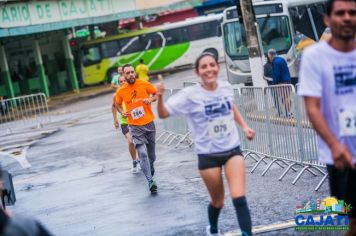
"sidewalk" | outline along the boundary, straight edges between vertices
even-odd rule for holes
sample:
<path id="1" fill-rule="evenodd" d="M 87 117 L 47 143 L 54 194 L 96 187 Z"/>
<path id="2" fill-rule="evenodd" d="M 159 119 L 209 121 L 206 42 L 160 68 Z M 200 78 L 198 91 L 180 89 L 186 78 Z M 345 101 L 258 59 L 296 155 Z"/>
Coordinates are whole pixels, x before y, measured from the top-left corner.
<path id="1" fill-rule="evenodd" d="M 48 109 L 52 110 L 56 109 L 62 106 L 67 105 L 79 101 L 90 99 L 99 96 L 115 92 L 115 89 L 110 88 L 110 84 L 96 85 L 88 87 L 81 88 L 79 93 L 74 92 L 72 91 L 63 93 L 58 95 L 52 96 L 48 99 Z M 184 66 L 167 70 L 151 72 L 150 75 L 150 82 L 154 84 L 159 80 L 156 78 L 157 74 L 161 74 L 167 78 L 174 74 L 191 68 L 190 64 L 189 66 Z"/>
<path id="2" fill-rule="evenodd" d="M 81 87 L 80 92 L 74 92 L 72 91 L 64 93 L 59 95 L 53 96 L 48 99 L 48 106 L 49 110 L 53 110 L 65 105 L 79 101 L 85 100 L 99 96 L 111 93 L 114 93 L 115 91 L 114 89 L 110 88 L 110 84 L 106 84 L 104 85 L 100 85 L 82 88 Z"/>
<path id="3" fill-rule="evenodd" d="M 98 85 L 87 87 L 82 88 L 81 87 L 80 92 L 75 92 L 71 91 L 63 93 L 58 95 L 52 96 L 48 99 L 48 107 L 50 111 L 58 108 L 72 103 L 89 99 L 97 97 L 103 95 L 111 93 L 115 93 L 116 89 L 114 89 L 110 88 L 110 84 L 105 84 L 103 85 Z M 150 80 L 151 83 L 155 83 L 158 81 L 155 77 L 154 79 Z"/>

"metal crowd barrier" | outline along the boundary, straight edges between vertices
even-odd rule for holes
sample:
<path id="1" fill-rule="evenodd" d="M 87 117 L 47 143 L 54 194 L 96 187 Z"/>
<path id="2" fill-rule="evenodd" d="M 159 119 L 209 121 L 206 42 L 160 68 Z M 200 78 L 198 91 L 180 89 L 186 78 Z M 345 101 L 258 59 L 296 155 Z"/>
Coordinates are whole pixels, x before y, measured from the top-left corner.
<path id="1" fill-rule="evenodd" d="M 186 147 L 190 147 L 193 145 L 193 141 L 190 136 L 191 133 L 188 128 L 186 121 L 184 117 L 179 116 L 177 117 L 171 117 L 167 119 L 163 120 L 163 124 L 164 128 L 163 132 L 157 137 L 156 141 L 161 143 L 170 146 L 174 144 L 174 147 L 177 148 L 182 145 Z M 165 101 L 171 96 L 175 94 L 181 90 L 182 89 L 166 89 L 163 96 Z"/>
<path id="2" fill-rule="evenodd" d="M 6 130 L 7 133 L 12 133 L 13 129 L 29 125 L 35 125 L 38 127 L 42 127 L 44 123 L 50 122 L 51 118 L 49 114 L 46 96 L 42 92 L 37 94 L 29 95 L 25 96 L 17 97 L 0 101 L 0 130 Z"/>
<path id="3" fill-rule="evenodd" d="M 277 165 L 285 170 L 279 178 L 280 182 L 290 171 L 298 172 L 292 183 L 294 185 L 306 171 L 317 177 L 319 172 L 323 177 L 314 190 L 317 191 L 328 177 L 324 164 L 318 161 L 317 135 L 308 119 L 304 105 L 303 99 L 296 95 L 293 85 L 277 85 L 263 88 L 255 87 L 244 87 L 240 89 L 234 89 L 234 100 L 241 114 L 249 125 L 256 131 L 255 139 L 251 141 L 247 141 L 244 137 L 243 132 L 239 129 L 241 141 L 241 146 L 245 159 L 250 158 L 256 162 L 251 170 L 251 174 L 264 162 L 265 167 L 262 173 L 262 177 L 270 170 L 273 165 Z M 193 145 L 193 141 L 190 137 L 190 132 L 184 118 L 180 117 L 174 117 L 164 120 L 164 130 L 157 140 L 170 146 L 175 142 L 177 147 L 184 143 L 189 147 Z M 181 89 L 166 89 L 164 96 L 165 101 L 166 100 Z M 193 85 L 193 84 L 184 84 L 185 87 Z M 302 168 L 297 169 L 298 166 Z"/>
<path id="4" fill-rule="evenodd" d="M 235 97 L 239 110 L 244 118 L 248 123 L 256 132 L 256 138 L 252 141 L 247 141 L 243 139 L 243 135 L 241 132 L 242 144 L 242 149 L 244 150 L 245 158 L 251 157 L 256 163 L 252 168 L 251 173 L 263 162 L 267 165 L 262 174 L 263 177 L 270 169 L 275 164 L 286 169 L 278 179 L 282 180 L 290 170 L 297 172 L 296 166 L 301 166 L 302 168 L 292 182 L 293 185 L 298 181 L 304 172 L 307 171 L 316 177 L 318 172 L 324 176 L 315 189 L 317 191 L 328 176 L 324 164 L 318 161 L 317 142 L 317 136 L 310 123 L 306 114 L 303 99 L 297 96 L 292 85 L 279 85 L 262 88 L 254 87 L 243 87 L 240 92 L 235 89 Z"/>

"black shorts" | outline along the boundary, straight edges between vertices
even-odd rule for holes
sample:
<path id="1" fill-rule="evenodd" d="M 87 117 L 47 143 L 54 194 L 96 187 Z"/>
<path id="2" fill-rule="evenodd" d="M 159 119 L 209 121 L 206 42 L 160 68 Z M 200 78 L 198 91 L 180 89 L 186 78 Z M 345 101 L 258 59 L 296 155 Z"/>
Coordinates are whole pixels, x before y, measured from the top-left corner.
<path id="1" fill-rule="evenodd" d="M 129 128 L 127 124 L 121 124 L 120 127 L 121 125 L 121 129 L 124 136 L 127 136 L 125 135 L 129 132 Z"/>
<path id="2" fill-rule="evenodd" d="M 350 212 L 348 212 L 348 216 L 354 218 L 356 217 L 356 164 L 354 169 L 347 169 L 343 171 L 338 170 L 332 165 L 327 165 L 327 169 L 329 176 L 329 183 L 330 187 L 331 195 L 335 197 L 339 200 L 344 200 L 347 204 L 351 204 L 352 208 Z"/>
<path id="3" fill-rule="evenodd" d="M 202 170 L 210 168 L 219 167 L 223 166 L 228 160 L 234 156 L 238 155 L 242 156 L 242 153 L 239 145 L 235 148 L 231 149 L 232 150 L 217 153 L 205 154 L 198 154 L 198 170 Z"/>

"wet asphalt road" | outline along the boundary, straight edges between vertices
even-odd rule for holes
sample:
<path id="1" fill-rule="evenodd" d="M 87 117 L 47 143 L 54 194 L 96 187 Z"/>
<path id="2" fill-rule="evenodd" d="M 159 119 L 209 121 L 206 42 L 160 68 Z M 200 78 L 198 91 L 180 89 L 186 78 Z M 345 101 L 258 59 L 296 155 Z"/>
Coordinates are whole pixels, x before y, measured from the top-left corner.
<path id="1" fill-rule="evenodd" d="M 15 214 L 35 216 L 55 235 L 169 235 L 204 235 L 205 227 L 208 223 L 206 210 L 209 199 L 205 188 L 198 174 L 196 157 L 192 148 L 175 149 L 162 144 L 157 144 L 156 179 L 159 189 L 158 195 L 150 195 L 143 173 L 135 174 L 130 173 L 131 163 L 126 142 L 120 131 L 114 129 L 110 109 L 112 95 L 108 94 L 94 99 L 80 102 L 60 108 L 56 112 L 60 114 L 53 117 L 54 125 L 47 125 L 43 129 L 56 127 L 59 131 L 37 140 L 27 151 L 26 157 L 31 167 L 24 170 L 15 159 L 0 156 L 2 164 L 13 174 L 17 197 L 16 205 L 10 208 Z M 249 173 L 255 163 L 252 159 L 247 159 L 247 197 L 254 226 L 268 225 L 277 222 L 293 220 L 295 206 L 309 198 L 324 198 L 328 196 L 328 188 L 326 182 L 317 193 L 314 189 L 322 176 L 315 177 L 306 172 L 295 186 L 290 183 L 297 174 L 292 172 L 285 177 L 282 182 L 277 180 L 284 170 L 275 165 L 263 178 L 261 174 L 266 165 L 260 165 L 253 174 Z M 226 188 L 225 206 L 220 216 L 220 227 L 223 232 L 239 229 L 228 192 Z M 195 77 L 191 70 L 168 76 L 166 80 L 166 87 L 181 87 L 183 81 L 193 81 Z M 291 229 L 266 233 L 260 235 L 320 235 L 320 233 L 299 233 Z M 162 121 L 157 120 L 157 133 L 162 132 Z M 221 70 L 224 78 L 225 71 Z M 30 134 L 19 134 L 23 136 Z"/>

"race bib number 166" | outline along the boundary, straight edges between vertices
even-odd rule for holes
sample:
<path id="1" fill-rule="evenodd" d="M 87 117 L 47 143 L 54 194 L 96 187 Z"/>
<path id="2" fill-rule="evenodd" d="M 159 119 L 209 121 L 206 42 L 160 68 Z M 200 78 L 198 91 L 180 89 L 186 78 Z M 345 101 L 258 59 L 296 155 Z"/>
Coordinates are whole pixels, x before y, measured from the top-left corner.
<path id="1" fill-rule="evenodd" d="M 138 107 L 132 110 L 131 113 L 132 119 L 135 120 L 140 118 L 144 116 L 145 114 L 144 109 L 141 105 L 140 107 Z"/>
<path id="2" fill-rule="evenodd" d="M 339 120 L 340 136 L 356 136 L 356 107 L 354 107 L 345 109 L 339 111 Z"/>

